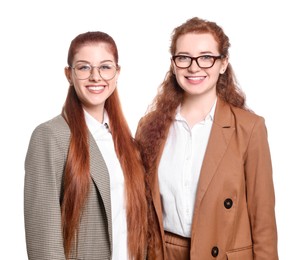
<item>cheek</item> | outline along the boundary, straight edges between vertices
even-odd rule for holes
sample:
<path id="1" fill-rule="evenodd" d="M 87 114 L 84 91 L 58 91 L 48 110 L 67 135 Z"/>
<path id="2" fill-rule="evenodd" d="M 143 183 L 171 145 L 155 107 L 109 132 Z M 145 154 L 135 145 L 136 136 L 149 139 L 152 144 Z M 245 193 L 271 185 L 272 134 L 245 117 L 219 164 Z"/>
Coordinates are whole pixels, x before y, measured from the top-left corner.
<path id="1" fill-rule="evenodd" d="M 215 73 L 215 74 L 211 76 L 212 82 L 213 80 L 215 85 L 216 84 L 221 74 L 219 72 Z"/>
<path id="2" fill-rule="evenodd" d="M 179 85 L 181 85 L 181 78 L 182 78 L 181 74 L 177 71 L 176 70 L 174 74 Z"/>
<path id="3" fill-rule="evenodd" d="M 211 72 L 208 71 L 209 74 L 211 78 L 215 79 L 216 80 L 218 79 L 220 75 L 223 70 L 221 66 L 220 66 L 216 68 L 211 68 L 213 69 L 209 71 Z"/>
<path id="4" fill-rule="evenodd" d="M 178 84 L 181 89 L 185 90 L 185 84 L 188 84 L 186 83 L 185 82 L 186 78 L 185 80 L 184 75 L 178 72 L 176 72 L 175 75 L 176 80 Z"/>
<path id="5" fill-rule="evenodd" d="M 71 79 L 74 84 L 78 84 L 78 80 L 74 73 L 73 74 L 72 72 Z"/>
<path id="6" fill-rule="evenodd" d="M 79 80 L 74 79 L 73 81 L 73 85 L 76 93 L 78 95 L 76 96 L 81 96 L 82 91 L 83 92 L 82 88 L 83 88 L 81 84 L 79 84 L 81 83 L 77 81 Z"/>
<path id="7" fill-rule="evenodd" d="M 173 71 L 174 76 L 175 75 L 177 80 L 179 80 L 184 77 L 184 70 L 186 69 L 180 69 L 174 68 Z"/>
<path id="8" fill-rule="evenodd" d="M 109 83 L 111 92 L 113 92 L 117 87 L 117 80 L 116 79 L 114 80 Z"/>
<path id="9" fill-rule="evenodd" d="M 112 80 L 111 79 L 109 83 L 112 89 L 113 87 L 115 90 L 116 86 L 117 88 L 119 75 L 117 74 Z"/>

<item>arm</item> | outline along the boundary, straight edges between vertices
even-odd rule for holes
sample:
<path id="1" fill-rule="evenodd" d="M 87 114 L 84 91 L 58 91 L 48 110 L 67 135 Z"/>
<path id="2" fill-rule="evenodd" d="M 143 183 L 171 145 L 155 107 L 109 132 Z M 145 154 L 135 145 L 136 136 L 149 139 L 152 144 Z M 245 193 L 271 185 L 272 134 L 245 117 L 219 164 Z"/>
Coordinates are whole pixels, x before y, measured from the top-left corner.
<path id="1" fill-rule="evenodd" d="M 248 210 L 251 223 L 254 259 L 259 260 L 274 260 L 278 259 L 277 248 L 277 232 L 275 216 L 275 198 L 273 181 L 272 176 L 272 166 L 270 152 L 268 142 L 266 126 L 265 127 L 264 119 L 260 117 L 255 123 L 251 135 L 247 151 L 245 168 Z"/>
<path id="2" fill-rule="evenodd" d="M 25 160 L 25 175 L 24 198 L 24 211 L 26 239 L 28 256 L 30 260 L 65 260 L 61 228 L 60 194 L 61 192 L 61 178 L 63 173 L 65 156 L 64 153 L 63 143 L 60 139 L 63 133 L 58 133 L 57 129 L 52 129 L 51 124 L 47 123 L 36 128 L 32 135 Z"/>

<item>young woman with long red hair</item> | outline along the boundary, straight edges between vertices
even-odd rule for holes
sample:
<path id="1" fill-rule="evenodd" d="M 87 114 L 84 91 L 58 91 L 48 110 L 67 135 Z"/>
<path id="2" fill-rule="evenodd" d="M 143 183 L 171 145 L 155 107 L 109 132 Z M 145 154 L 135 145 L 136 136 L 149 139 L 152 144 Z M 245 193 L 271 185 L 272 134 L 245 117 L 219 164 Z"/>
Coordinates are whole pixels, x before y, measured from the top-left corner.
<path id="1" fill-rule="evenodd" d="M 171 59 L 170 68 L 148 113 L 141 120 L 137 128 L 136 138 L 140 145 L 150 190 L 148 194 L 150 207 L 149 219 L 151 236 L 149 250 L 150 259 L 185 260 L 231 259 L 248 260 L 278 260 L 277 247 L 277 233 L 274 208 L 275 199 L 272 175 L 272 167 L 266 128 L 263 118 L 250 111 L 245 104 L 245 96 L 236 82 L 233 70 L 229 62 L 229 40 L 222 28 L 215 23 L 194 17 L 174 29 L 170 45 Z"/>
<path id="2" fill-rule="evenodd" d="M 31 138 L 25 162 L 25 196 L 24 201 L 26 240 L 29 260 L 49 259 L 53 260 L 72 259 L 98 260 L 103 259 L 144 259 L 146 251 L 147 229 L 147 205 L 145 194 L 144 170 L 137 147 L 123 114 L 116 86 L 120 70 L 117 47 L 111 36 L 102 32 L 89 32 L 78 35 L 71 43 L 68 55 L 68 65 L 65 69 L 65 74 L 70 85 L 65 104 L 60 115 L 36 127 Z"/>

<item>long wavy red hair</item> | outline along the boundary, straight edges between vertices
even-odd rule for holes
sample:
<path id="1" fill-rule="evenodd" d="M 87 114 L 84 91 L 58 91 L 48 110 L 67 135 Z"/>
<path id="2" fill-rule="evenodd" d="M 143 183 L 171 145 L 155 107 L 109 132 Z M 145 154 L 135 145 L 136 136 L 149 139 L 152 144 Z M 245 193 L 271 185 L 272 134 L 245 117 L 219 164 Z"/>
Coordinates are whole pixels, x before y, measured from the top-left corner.
<path id="1" fill-rule="evenodd" d="M 150 173 L 154 172 L 157 165 L 158 153 L 162 143 L 166 140 L 169 129 L 175 117 L 177 107 L 183 102 L 184 95 L 184 91 L 179 85 L 173 72 L 171 65 L 163 82 L 158 89 L 158 93 L 149 107 L 147 113 L 138 126 L 136 137 L 139 143 L 143 161 L 147 175 L 147 181 Z M 229 39 L 220 26 L 212 22 L 195 17 L 188 20 L 173 31 L 171 41 L 170 52 L 172 56 L 176 54 L 176 44 L 180 36 L 190 33 L 202 34 L 203 33 L 208 33 L 212 34 L 218 44 L 219 51 L 224 57 L 228 57 L 230 44 Z M 230 63 L 229 63 L 225 73 L 220 75 L 216 86 L 217 95 L 223 100 L 233 106 L 248 110 L 245 103 L 245 96 L 239 86 Z M 158 237 L 158 223 L 154 216 L 154 211 L 151 199 L 151 193 L 147 184 L 147 194 L 150 211 L 148 215 L 149 223 L 150 241 L 149 239 L 150 248 L 154 246 Z"/>
<path id="2" fill-rule="evenodd" d="M 145 256 L 147 231 L 147 205 L 145 193 L 145 187 L 144 170 L 137 146 L 131 134 L 130 130 L 123 114 L 117 88 L 111 95 L 105 102 L 105 108 L 108 114 L 110 121 L 110 129 L 113 138 L 115 150 L 121 165 L 124 174 L 125 182 L 126 205 L 128 236 L 128 248 L 130 259 L 141 259 Z M 66 162 L 64 180 L 64 189 L 61 207 L 62 215 L 62 225 L 65 254 L 67 258 L 72 248 L 73 242 L 76 242 L 76 236 L 80 223 L 81 214 L 89 191 L 90 179 L 89 138 L 89 132 L 85 120 L 82 105 L 75 91 L 74 86 L 70 86 L 62 113 L 68 124 L 71 132 L 70 144 L 68 156 Z M 87 32 L 76 37 L 71 43 L 68 55 L 68 65 L 72 66 L 73 62 L 73 58 L 76 53 L 82 46 L 87 44 L 103 42 L 107 44 L 114 57 L 116 64 L 118 64 L 118 53 L 116 45 L 112 37 L 105 33 L 101 32 Z"/>

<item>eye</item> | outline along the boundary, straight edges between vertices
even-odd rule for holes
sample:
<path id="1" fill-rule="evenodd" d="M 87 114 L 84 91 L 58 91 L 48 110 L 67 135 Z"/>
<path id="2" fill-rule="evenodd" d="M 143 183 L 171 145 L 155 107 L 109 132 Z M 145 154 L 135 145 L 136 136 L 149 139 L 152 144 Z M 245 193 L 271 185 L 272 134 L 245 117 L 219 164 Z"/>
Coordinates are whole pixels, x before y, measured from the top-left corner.
<path id="1" fill-rule="evenodd" d="M 87 64 L 80 64 L 76 66 L 76 69 L 79 70 L 83 71 L 87 71 L 91 70 L 91 66 Z"/>
<path id="2" fill-rule="evenodd" d="M 177 56 L 178 61 L 182 62 L 189 61 L 190 61 L 191 58 L 188 56 Z"/>
<path id="3" fill-rule="evenodd" d="M 212 56 L 208 55 L 205 55 L 198 57 L 202 60 L 206 61 L 207 60 L 211 60 L 212 58 Z"/>
<path id="4" fill-rule="evenodd" d="M 114 68 L 113 65 L 109 64 L 103 64 L 98 68 L 103 71 L 106 70 L 110 70 Z"/>

